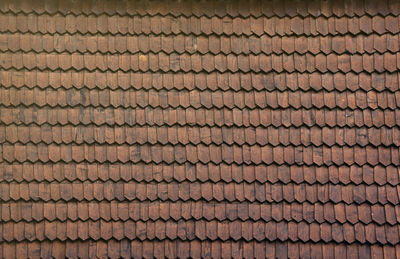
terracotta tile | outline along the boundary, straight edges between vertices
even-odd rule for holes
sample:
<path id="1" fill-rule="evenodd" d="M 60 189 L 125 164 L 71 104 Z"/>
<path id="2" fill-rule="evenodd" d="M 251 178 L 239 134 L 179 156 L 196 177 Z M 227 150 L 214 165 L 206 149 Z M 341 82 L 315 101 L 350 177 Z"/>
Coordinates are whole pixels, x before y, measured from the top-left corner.
<path id="1" fill-rule="evenodd" d="M 138 256 L 169 255 L 189 256 L 189 245 L 193 255 L 265 257 L 264 252 L 280 256 L 339 256 L 343 253 L 357 257 L 369 252 L 364 246 L 344 245 L 355 241 L 397 245 L 396 228 L 389 228 L 397 221 L 392 205 L 398 204 L 397 181 L 398 150 L 390 146 L 397 143 L 396 119 L 397 75 L 392 73 L 398 65 L 396 54 L 397 6 L 344 3 L 309 3 L 307 9 L 302 2 L 284 7 L 277 1 L 271 6 L 258 7 L 256 3 L 225 6 L 221 3 L 210 9 L 204 3 L 192 9 L 187 3 L 166 8 L 137 4 L 129 7 L 106 5 L 94 7 L 88 4 L 71 8 L 72 14 L 66 15 L 67 5 L 42 6 L 12 5 L 0 30 L 9 32 L 6 46 L 0 43 L 0 48 L 13 54 L 4 54 L 4 68 L 30 71 L 2 71 L 3 103 L 2 121 L 10 126 L 1 134 L 3 155 L 7 169 L 0 174 L 3 181 L 2 199 L 6 201 L 24 199 L 29 203 L 2 208 L 3 220 L 39 221 L 34 233 L 32 224 L 25 224 L 23 237 L 19 223 L 13 226 L 14 239 L 34 241 L 27 246 L 21 242 L 15 247 L 20 258 L 26 249 L 38 243 L 41 254 L 67 255 L 132 255 L 114 241 L 100 241 L 91 249 L 87 243 L 63 242 L 36 243 L 36 238 L 96 240 L 100 238 L 132 239 L 139 235 L 139 240 L 159 238 L 158 242 L 138 241 L 128 244 Z M 199 208 L 194 211 L 195 221 L 176 221 L 193 217 L 184 213 L 193 198 L 199 201 Z M 243 247 L 237 242 L 221 243 L 213 241 L 218 237 L 250 240 Z M 258 202 L 286 202 L 274 214 L 267 203 L 257 210 Z M 238 216 L 243 220 L 252 219 L 255 224 L 245 221 L 233 233 L 227 229 Z M 167 213 L 158 199 L 178 202 Z M 167 237 L 195 240 L 189 244 L 163 240 Z M 373 254 L 390 256 L 392 251 L 373 248 Z M 181 100 L 175 98 L 174 87 L 184 93 Z M 253 239 L 263 241 L 263 235 L 273 243 L 253 243 Z M 127 208 L 124 199 L 132 200 L 139 199 Z M 270 220 L 294 220 L 298 225 Z M 160 216 L 169 223 L 152 223 Z M 269 225 L 259 225 L 258 218 L 263 217 Z M 43 218 L 68 222 L 42 222 Z M 100 233 L 100 222 L 109 230 Z M 260 70 L 268 72 L 272 69 L 277 72 L 259 75 Z M 214 217 L 228 222 L 215 224 Z M 136 227 L 128 218 L 141 221 Z M 154 201 L 156 205 L 150 208 L 146 200 Z M 131 87 L 142 92 L 124 91 Z M 336 242 L 321 245 L 320 240 Z M 89 218 L 96 221 L 75 223 Z M 310 86 L 319 93 L 310 94 Z M 43 38 L 35 32 L 48 33 Z M 325 74 L 316 76 L 315 69 Z M 124 125 L 141 126 L 127 129 Z M 202 199 L 218 203 L 203 203 Z M 121 232 L 122 220 L 126 231 Z M 37 8 L 29 16 L 30 8 Z M 18 110 L 20 105 L 29 107 Z"/>
<path id="2" fill-rule="evenodd" d="M 375 16 L 377 17 L 373 17 L 372 22 L 372 29 L 379 34 L 382 34 L 385 30 L 385 19 L 382 17 L 381 17 Z"/>
<path id="3" fill-rule="evenodd" d="M 398 233 L 398 229 L 399 228 L 389 226 L 385 227 L 386 240 L 391 244 L 397 244 L 395 243 L 399 242 Z M 384 251 L 388 253 L 388 257 L 390 252 L 388 251 Z M 381 233 L 383 230 L 382 228 Z"/>
<path id="4" fill-rule="evenodd" d="M 393 33 L 398 33 L 399 29 L 398 28 L 398 20 L 396 19 L 392 16 L 386 16 L 385 19 L 384 24 L 385 22 L 385 28 L 389 31 Z"/>

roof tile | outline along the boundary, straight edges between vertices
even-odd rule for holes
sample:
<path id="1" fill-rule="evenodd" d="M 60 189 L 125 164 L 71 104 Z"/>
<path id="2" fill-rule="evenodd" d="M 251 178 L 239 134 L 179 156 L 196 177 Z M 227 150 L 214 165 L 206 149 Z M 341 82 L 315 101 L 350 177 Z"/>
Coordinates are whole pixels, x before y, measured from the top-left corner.
<path id="1" fill-rule="evenodd" d="M 37 3 L 28 5 L 24 1 L 3 6 L 0 46 L 3 58 L 1 82 L 5 88 L 0 91 L 2 105 L 0 135 L 3 164 L 0 171 L 3 229 L 1 237 L 12 257 L 26 256 L 26 249 L 39 249 L 38 253 L 56 256 L 94 255 L 115 256 L 215 256 L 262 257 L 313 256 L 365 256 L 372 248 L 373 254 L 390 256 L 399 241 L 396 233 L 398 190 L 397 107 L 398 74 L 394 73 L 399 65 L 397 51 L 397 8 L 395 4 L 319 2 L 288 4 L 284 7 L 278 0 L 268 7 L 251 1 L 250 5 L 217 3 L 194 6 L 190 3 L 154 6 L 144 3 L 93 6 L 89 3 L 70 8 L 67 3 L 41 6 Z M 390 244 L 382 250 L 379 245 Z"/>

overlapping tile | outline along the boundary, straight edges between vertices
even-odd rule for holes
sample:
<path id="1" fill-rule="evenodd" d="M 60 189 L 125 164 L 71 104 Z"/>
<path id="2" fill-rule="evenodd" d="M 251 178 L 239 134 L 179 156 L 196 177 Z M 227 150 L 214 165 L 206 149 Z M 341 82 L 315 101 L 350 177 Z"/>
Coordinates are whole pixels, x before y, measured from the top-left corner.
<path id="1" fill-rule="evenodd" d="M 380 92 L 359 90 L 355 91 L 327 91 L 323 90 L 317 91 L 305 91 L 301 90 L 293 91 L 270 91 L 266 90 L 242 92 L 229 91 L 189 90 L 164 90 L 157 91 L 152 89 L 148 90 L 116 90 L 102 89 L 84 90 L 68 89 L 70 90 L 48 88 L 44 89 L 33 88 L 17 88 L 11 87 L 0 90 L 0 97 L 3 106 L 29 106 L 33 105 L 41 107 L 80 107 L 123 108 L 180 108 L 209 109 L 214 108 L 245 109 L 253 109 L 257 108 L 266 109 L 291 108 L 299 109 L 304 108 L 308 109 L 312 108 L 347 109 L 353 110 L 358 109 L 397 109 L 400 105 L 400 94 L 396 92 Z"/>
<path id="2" fill-rule="evenodd" d="M 3 86 L 8 88 L 13 87 L 23 88 L 22 87 L 46 89 L 50 87 L 56 89 L 62 88 L 69 89 L 74 88 L 83 90 L 90 89 L 99 89 L 148 90 L 152 89 L 157 90 L 192 90 L 197 89 L 201 91 L 208 90 L 214 91 L 221 90 L 225 92 L 229 90 L 246 92 L 255 90 L 259 91 L 266 90 L 270 92 L 278 90 L 282 92 L 286 90 L 320 91 L 321 90 L 342 92 L 347 90 L 353 92 L 360 90 L 380 92 L 396 92 L 399 88 L 399 73 L 367 73 L 363 72 L 358 74 L 350 72 L 345 74 L 341 73 L 286 73 L 256 73 L 252 72 L 246 73 L 219 73 L 215 72 L 209 73 L 151 73 L 115 72 L 107 71 L 106 73 L 82 71 L 78 72 L 70 71 L 52 71 L 24 70 L 19 71 L 13 70 L 2 70 L 0 79 Z"/>
<path id="3" fill-rule="evenodd" d="M 399 51 L 398 38 L 397 32 L 387 32 L 383 34 L 359 35 L 319 36 L 288 36 L 283 38 L 279 36 L 253 35 L 249 36 L 231 35 L 218 36 L 214 35 L 209 36 L 199 35 L 148 35 L 121 35 L 87 36 L 76 34 L 66 34 L 44 35 L 32 33 L 5 33 L 0 36 L 0 51 L 5 52 L 31 52 L 60 53 L 64 59 L 69 53 L 108 54 L 115 54 L 156 53 L 163 52 L 167 54 L 205 54 L 210 53 L 215 55 L 220 54 L 243 54 L 247 55 L 254 54 L 296 54 L 301 55 L 307 53 L 314 55 L 335 53 L 340 54 L 369 54 L 378 53 L 383 54 L 387 52 L 395 53 Z"/>
<path id="4" fill-rule="evenodd" d="M 278 258 L 399 257 L 400 191 L 399 187 L 400 105 L 399 2 L 390 0 L 334 1 L 317 0 L 309 1 L 120 1 L 7 1 L 0 4 L 0 257 L 9 258 L 43 257 L 180 258 Z"/>
<path id="5" fill-rule="evenodd" d="M 366 202 L 358 204 L 347 204 L 343 202 L 336 203 L 284 202 L 265 203 L 253 202 L 210 202 L 205 200 L 171 201 L 135 201 L 129 202 L 107 201 L 56 201 L 45 202 L 41 201 L 25 201 L 19 200 L 3 204 L 1 208 L 1 218 L 3 222 L 39 222 L 43 220 L 52 221 L 78 220 L 85 221 L 89 219 L 93 221 L 101 219 L 105 221 L 151 220 L 155 221 L 160 220 L 202 220 L 223 222 L 236 220 L 243 221 L 250 220 L 260 222 L 280 222 L 297 223 L 305 221 L 309 223 L 338 223 L 342 224 L 349 223 L 353 224 L 360 223 L 367 224 L 374 223 L 380 225 L 384 224 L 395 225 L 399 223 L 399 217 L 400 209 L 398 205 L 387 204 L 383 205 L 377 204 L 371 205 Z"/>
<path id="6" fill-rule="evenodd" d="M 268 182 L 273 184 L 279 182 L 286 184 L 292 182 L 297 184 L 306 183 L 311 185 L 316 183 L 323 184 L 329 183 L 346 185 L 351 183 L 357 185 L 363 183 L 370 185 L 375 183 L 381 186 L 386 185 L 396 186 L 399 182 L 399 178 L 397 168 L 393 166 L 377 166 L 373 167 L 366 165 L 361 167 L 356 165 L 338 167 L 333 165 L 325 167 L 312 166 L 280 165 L 273 164 L 269 165 L 229 165 L 222 163 L 218 165 L 198 163 L 194 165 L 190 163 L 179 164 L 175 163 L 171 164 L 119 163 L 66 163 L 44 164 L 39 162 L 35 163 L 1 163 L 0 182 L 39 182 L 44 181 L 48 182 L 77 181 L 117 181 L 127 182 L 131 180 L 138 182 L 169 182 L 174 181 L 181 182 L 185 181 L 194 182 L 198 181 L 203 182 L 210 181 L 214 183 L 221 182 L 229 183 L 233 182 L 238 183 L 246 182 L 251 183 L 264 183 Z"/>
<path id="7" fill-rule="evenodd" d="M 357 146 L 364 147 L 370 145 L 377 147 L 388 147 L 392 145 L 400 146 L 400 130 L 396 127 L 390 128 L 385 126 L 381 127 L 342 127 L 322 128 L 314 126 L 310 127 L 277 127 L 271 126 L 265 127 L 244 127 L 233 128 L 224 126 L 220 128 L 191 126 L 156 126 L 152 127 L 146 126 L 131 126 L 112 127 L 107 125 L 97 126 L 90 125 L 84 126 L 68 126 L 41 124 L 43 125 L 18 125 L 13 124 L 6 126 L 0 126 L 0 140 L 12 144 L 37 144 L 41 143 L 52 144 L 79 144 L 99 144 L 122 145 L 143 144 L 147 143 L 164 145 L 171 144 L 176 145 L 181 144 L 185 145 L 192 144 L 219 145 L 223 144 L 230 145 L 243 145 L 243 144 L 264 146 L 268 144 L 274 146 L 302 146 L 332 146 L 336 145 L 341 147 L 350 146 Z"/>
<path id="8" fill-rule="evenodd" d="M 162 52 L 155 54 L 138 53 L 130 55 L 126 54 L 77 54 L 67 55 L 37 53 L 17 53 L 5 52 L 0 54 L 2 61 L 0 65 L 1 69 L 34 69 L 55 71 L 60 70 L 72 70 L 77 71 L 81 70 L 107 72 L 105 71 L 142 72 L 198 72 L 241 72 L 246 73 L 251 71 L 260 72 L 309 72 L 333 73 L 340 72 L 344 73 L 365 71 L 369 73 L 376 72 L 381 73 L 386 71 L 395 72 L 400 69 L 400 54 L 389 53 L 381 54 L 346 54 L 338 55 L 332 53 L 328 55 L 320 54 L 316 56 L 309 54 L 268 55 L 262 54 L 257 55 L 251 54 L 247 55 L 223 54 L 203 54 L 167 54 Z"/>
<path id="9" fill-rule="evenodd" d="M 317 257 L 322 256 L 326 258 L 332 258 L 344 256 L 354 257 L 371 258 L 375 256 L 394 258 L 399 254 L 399 247 L 374 245 L 348 244 L 301 242 L 261 242 L 251 241 L 247 242 L 239 241 L 184 241 L 177 240 L 147 241 L 132 241 L 125 239 L 120 241 L 112 240 L 107 241 L 101 240 L 96 242 L 86 241 L 68 241 L 62 242 L 57 240 L 52 242 L 48 241 L 38 242 L 22 242 L 17 244 L 11 243 L 12 244 L 5 243 L 0 245 L 0 249 L 6 251 L 5 258 L 24 257 L 28 254 L 32 256 L 39 257 L 53 256 L 56 257 L 97 257 L 108 256 L 118 258 L 163 258 L 167 257 L 174 258 L 202 258 L 206 257 L 227 258 L 260 258 L 293 257 L 297 258 L 308 257 Z"/>

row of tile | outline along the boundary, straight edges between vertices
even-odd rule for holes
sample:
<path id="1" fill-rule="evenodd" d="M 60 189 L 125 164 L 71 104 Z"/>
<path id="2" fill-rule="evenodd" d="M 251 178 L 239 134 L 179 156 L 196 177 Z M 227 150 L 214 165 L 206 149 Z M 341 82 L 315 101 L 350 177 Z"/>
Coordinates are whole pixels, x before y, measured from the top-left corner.
<path id="1" fill-rule="evenodd" d="M 363 73 L 357 74 L 350 72 L 345 74 L 341 73 L 327 73 L 323 74 L 317 73 L 260 73 L 228 73 L 219 73 L 215 72 L 209 73 L 165 73 L 115 72 L 109 71 L 105 72 L 73 71 L 58 71 L 54 72 L 34 70 L 30 71 L 26 70 L 0 70 L 0 85 L 9 88 L 13 86 L 20 88 L 25 86 L 29 88 L 39 87 L 44 88 L 51 87 L 55 89 L 63 88 L 68 89 L 73 88 L 80 89 L 84 88 L 93 89 L 116 89 L 121 88 L 125 90 L 154 89 L 158 90 L 165 89 L 169 90 L 174 89 L 181 90 L 186 89 L 191 91 L 195 89 L 217 91 L 215 90 L 229 91 L 227 90 L 240 91 L 264 90 L 271 91 L 278 90 L 282 91 L 291 90 L 317 91 L 322 90 L 331 91 L 335 90 L 341 92 L 346 90 L 353 91 L 361 90 L 387 91 L 395 92 L 399 90 L 400 82 L 399 73 Z"/>
<path id="2" fill-rule="evenodd" d="M 97 16 L 91 15 L 66 15 L 32 14 L 28 15 L 22 14 L 5 13 L 0 15 L 0 33 L 10 32 L 54 34 L 73 34 L 77 33 L 94 35 L 98 33 L 103 34 L 122 35 L 153 34 L 157 35 L 161 34 L 228 35 L 255 35 L 260 36 L 264 34 L 271 36 L 302 35 L 319 35 L 370 34 L 375 33 L 379 34 L 390 33 L 399 33 L 399 16 L 375 16 L 363 15 L 359 17 L 309 17 L 305 18 L 297 17 L 269 17 L 262 16 L 257 18 L 253 17 L 231 17 L 227 16 L 222 18 L 215 16 L 210 17 L 180 16 L 176 18 L 171 15 L 161 16 L 115 16 L 101 15 Z"/>
<path id="3" fill-rule="evenodd" d="M 351 146 L 358 145 L 363 147 L 368 145 L 379 146 L 400 146 L 400 128 L 396 127 L 390 128 L 385 127 L 377 128 L 356 128 L 302 127 L 298 128 L 292 127 L 288 128 L 282 127 L 276 128 L 271 126 L 266 128 L 260 127 L 237 128 L 227 127 L 179 127 L 175 126 L 171 127 L 163 126 L 159 127 L 149 126 L 121 127 L 95 126 L 91 125 L 85 126 L 57 126 L 44 125 L 40 126 L 34 125 L 27 126 L 21 125 L 0 125 L 0 142 L 29 144 L 30 143 L 38 144 L 43 142 L 47 144 L 95 144 L 158 144 L 165 145 L 169 143 L 174 145 L 181 144 L 202 144 L 209 145 L 214 144 L 241 145 L 245 144 L 252 145 L 268 145 L 277 146 L 282 145 L 286 146 L 291 145 L 315 146 L 328 145 Z"/>
<path id="4" fill-rule="evenodd" d="M 313 108 L 367 109 L 396 109 L 400 107 L 400 91 L 393 92 L 387 91 L 377 92 L 372 90 L 367 92 L 363 90 L 338 92 L 338 91 L 286 91 L 282 92 L 278 90 L 272 91 L 265 90 L 259 91 L 211 91 L 185 90 L 179 91 L 175 90 L 131 90 L 127 91 L 106 89 L 102 90 L 77 89 L 29 88 L 24 87 L 20 88 L 0 88 L 0 103 L 5 106 L 31 105 L 56 107 L 99 106 L 106 108 L 130 107 L 134 108 L 138 107 L 143 108 L 149 107 L 156 108 L 187 108 L 191 107 L 196 109 L 203 108 L 237 108 L 241 109 L 270 108 L 274 109 L 281 108 Z"/>
<path id="5" fill-rule="evenodd" d="M 290 72 L 319 72 L 323 73 L 330 72 L 334 73 L 339 72 L 347 73 L 352 72 L 359 73 L 365 71 L 370 73 L 375 72 L 397 72 L 400 68 L 400 53 L 394 54 L 387 52 L 383 54 L 344 54 L 340 55 L 332 54 L 319 54 L 315 56 L 311 54 L 300 55 L 296 54 L 267 55 L 263 54 L 257 55 L 252 54 L 248 55 L 220 54 L 214 55 L 208 53 L 204 55 L 195 54 L 191 55 L 174 53 L 169 55 L 162 52 L 155 54 L 151 53 L 121 54 L 66 54 L 24 53 L 1 52 L 0 57 L 0 69 L 35 69 L 44 70 L 48 69 L 52 71 L 59 70 L 65 71 L 70 70 L 104 71 L 160 72 L 211 72 L 215 71 L 222 72 Z"/>
<path id="6" fill-rule="evenodd" d="M 216 183 L 220 182 L 229 183 L 233 182 L 240 183 L 244 182 L 251 183 L 257 182 L 262 183 L 268 182 L 273 184 L 278 182 L 286 184 L 291 183 L 325 184 L 327 183 L 348 185 L 353 184 L 357 185 L 361 184 L 372 185 L 370 184 L 398 186 L 400 182 L 398 168 L 394 166 L 381 166 L 371 167 L 367 165 L 360 167 L 355 165 L 338 167 L 334 166 L 326 167 L 286 165 L 278 166 L 274 164 L 270 165 L 232 165 L 222 164 L 218 165 L 210 164 L 205 165 L 200 163 L 194 165 L 189 163 L 181 164 L 159 164 L 129 163 L 98 164 L 78 163 L 51 163 L 43 164 L 39 162 L 33 164 L 28 162 L 11 164 L 4 162 L 0 164 L 0 182 L 29 182 L 33 181 L 40 182 L 87 181 L 94 182 L 99 180 L 103 181 L 126 182 L 133 180 L 137 182 L 181 182 L 185 181 L 192 182 L 208 182 Z"/>
<path id="7" fill-rule="evenodd" d="M 88 220 L 123 221 L 132 220 L 136 221 L 161 220 L 205 220 L 209 221 L 214 220 L 222 221 L 227 220 L 232 221 L 239 220 L 266 221 L 277 221 L 298 222 L 305 221 L 309 223 L 348 223 L 355 224 L 361 222 L 365 224 L 373 223 L 394 225 L 400 223 L 400 206 L 387 204 L 383 206 L 378 204 L 370 205 L 365 203 L 360 205 L 340 203 L 335 204 L 331 203 L 323 204 L 319 203 L 311 204 L 307 202 L 301 203 L 294 202 L 290 203 L 283 202 L 279 203 L 236 203 L 197 201 L 184 202 L 180 201 L 172 202 L 168 201 L 140 202 L 136 201 L 128 202 L 103 201 L 99 202 L 88 202 L 84 201 L 74 202 L 36 202 L 14 201 L 0 204 L 0 219 L 4 222 L 12 221 L 17 222 L 22 221 L 29 222 L 33 221 L 38 222 L 45 220 L 50 221 L 80 220 L 84 221 Z"/>
<path id="8" fill-rule="evenodd" d="M 124 182 L 98 181 L 93 183 L 88 181 L 77 181 L 75 182 L 53 182 L 49 183 L 45 182 L 0 183 L 0 198 L 3 202 L 23 200 L 46 201 L 57 201 L 61 200 L 68 201 L 93 201 L 114 200 L 125 201 L 130 200 L 146 201 L 165 200 L 176 201 L 181 200 L 186 201 L 190 200 L 221 201 L 236 201 L 265 202 L 269 203 L 286 201 L 290 203 L 296 201 L 300 203 L 307 201 L 311 203 L 321 202 L 325 203 L 329 202 L 338 203 L 344 202 L 348 204 L 355 203 L 359 204 L 367 202 L 373 204 L 379 203 L 383 205 L 388 204 L 399 205 L 400 186 L 353 184 L 344 185 L 336 184 L 298 184 L 290 183 L 286 184 L 278 183 L 271 184 L 267 183 L 262 184 L 256 183 L 251 184 L 243 183 L 207 183 L 174 182 L 148 183 Z"/>
<path id="9" fill-rule="evenodd" d="M 166 109 L 146 107 L 145 109 L 139 108 L 132 109 L 112 108 L 74 107 L 76 108 L 44 107 L 31 106 L 29 107 L 21 106 L 17 108 L 9 107 L 0 107 L 0 121 L 6 125 L 15 124 L 36 124 L 65 125 L 69 124 L 76 125 L 82 124 L 86 125 L 93 124 L 97 125 L 122 126 L 146 125 L 151 126 L 177 125 L 184 126 L 208 126 L 212 127 L 233 126 L 243 127 L 273 126 L 298 127 L 303 126 L 338 127 L 392 127 L 400 125 L 400 110 L 379 109 L 349 110 L 336 109 L 332 110 L 324 109 L 279 109 L 275 110 L 269 109 L 256 109 L 250 110 L 246 108 L 242 109 L 196 109 L 190 108 L 184 109 L 180 108 L 174 109 L 170 108 Z"/>
<path id="10" fill-rule="evenodd" d="M 184 240 L 220 240 L 273 241 L 333 242 L 340 243 L 344 242 L 350 244 L 355 242 L 363 244 L 387 244 L 396 245 L 399 241 L 399 226 L 368 224 L 357 223 L 353 225 L 348 223 L 343 224 L 315 223 L 309 224 L 305 222 L 296 223 L 292 222 L 288 223 L 283 221 L 278 223 L 274 222 L 228 221 L 223 222 L 198 220 L 194 221 L 149 221 L 145 222 L 141 221 L 135 222 L 130 220 L 126 221 L 109 222 L 101 220 L 97 221 L 88 220 L 75 222 L 69 221 L 64 222 L 56 221 L 51 222 L 46 221 L 27 223 L 29 222 L 8 222 L 2 224 L 3 233 L 0 239 L 10 242 L 16 241 L 71 240 L 108 240 L 112 239 L 121 240 L 126 238 L 130 240 L 138 239 L 143 240 L 161 240 L 168 239 L 173 240 L 177 239 Z"/>
<path id="11" fill-rule="evenodd" d="M 37 52 L 78 53 L 95 53 L 110 54 L 161 52 L 169 54 L 176 52 L 180 54 L 187 53 L 192 54 L 196 53 L 205 54 L 209 52 L 213 54 L 262 54 L 290 54 L 297 53 L 301 54 L 310 53 L 316 55 L 320 53 L 329 54 L 333 52 L 339 54 L 349 53 L 353 54 L 399 52 L 399 35 L 386 33 L 381 35 L 375 34 L 366 35 L 360 34 L 355 36 L 351 35 L 325 36 L 275 36 L 271 37 L 266 35 L 258 36 L 240 36 L 232 35 L 224 36 L 185 35 L 181 34 L 175 35 L 110 35 L 103 35 L 89 36 L 78 34 L 58 34 L 52 35 L 48 34 L 12 33 L 5 33 L 0 36 L 0 52 L 8 51 L 15 52 L 19 51 L 28 52 L 32 51 Z"/>
<path id="12" fill-rule="evenodd" d="M 217 240 L 213 241 L 203 241 L 195 240 L 191 241 L 171 240 L 166 239 L 161 241 L 154 240 L 150 241 L 146 240 L 142 241 L 138 240 L 131 241 L 127 239 L 117 240 L 112 239 L 105 241 L 100 240 L 96 241 L 91 240 L 85 241 L 60 241 L 56 240 L 52 241 L 44 240 L 44 241 L 0 243 L 0 256 L 6 259 L 21 258 L 67 258 L 133 258 L 137 259 L 142 258 L 192 258 L 196 259 L 201 258 L 244 258 L 248 259 L 253 258 L 264 259 L 262 258 L 274 259 L 278 258 L 282 259 L 287 258 L 324 258 L 328 259 L 339 258 L 363 258 L 367 259 L 374 258 L 383 258 L 388 259 L 400 257 L 400 246 L 382 245 L 377 244 L 371 245 L 336 243 L 332 242 L 328 243 L 300 242 L 261 241 L 263 242 L 251 241 L 247 242 L 230 240 L 222 241 Z"/>
<path id="13" fill-rule="evenodd" d="M 141 145 L 87 145 L 63 144 L 59 145 L 53 144 L 47 145 L 43 143 L 37 145 L 31 144 L 19 144 L 3 143 L 0 152 L 0 161 L 15 162 L 23 162 L 27 161 L 34 162 L 84 162 L 135 162 L 143 162 L 148 163 L 152 162 L 158 164 L 162 162 L 170 164 L 175 162 L 181 164 L 186 162 L 195 163 L 213 163 L 218 164 L 222 163 L 233 164 L 276 164 L 316 165 L 320 166 L 327 165 L 351 165 L 356 164 L 360 166 L 367 165 L 377 166 L 400 165 L 399 147 L 394 145 L 390 147 L 376 147 L 370 146 L 364 147 L 356 146 L 352 147 L 335 145 L 331 146 L 294 146 L 250 145 L 246 144 L 229 146 L 225 144 L 217 145 L 213 144 L 209 145 L 200 144 L 174 145 L 147 144 Z"/>
<path id="14" fill-rule="evenodd" d="M 241 16 L 245 17 L 252 16 L 258 17 L 262 15 L 269 16 L 276 16 L 280 17 L 287 16 L 292 17 L 297 16 L 306 17 L 310 15 L 315 17 L 322 16 L 328 17 L 331 16 L 358 16 L 366 14 L 371 15 L 380 15 L 385 16 L 390 14 L 395 15 L 400 15 L 400 5 L 397 1 L 389 0 L 378 1 L 374 0 L 348 1 L 324 1 L 320 0 L 308 1 L 291 1 L 285 0 L 285 4 L 278 0 L 268 1 L 234 1 L 230 2 L 220 1 L 206 1 L 194 4 L 189 1 L 181 2 L 172 0 L 166 1 L 153 1 L 150 5 L 148 1 L 122 2 L 115 3 L 90 1 L 83 2 L 65 1 L 56 1 L 46 2 L 38 1 L 33 4 L 28 1 L 17 1 L 7 0 L 2 2 L 0 9 L 3 12 L 22 13 L 51 14 L 55 14 L 70 15 L 91 14 L 98 15 L 102 14 L 123 16 L 126 15 L 160 15 L 164 16 L 168 14 L 175 16 L 186 16 L 193 15 L 197 17 L 202 16 L 212 17 L 213 16 L 221 17 L 228 16 Z"/>

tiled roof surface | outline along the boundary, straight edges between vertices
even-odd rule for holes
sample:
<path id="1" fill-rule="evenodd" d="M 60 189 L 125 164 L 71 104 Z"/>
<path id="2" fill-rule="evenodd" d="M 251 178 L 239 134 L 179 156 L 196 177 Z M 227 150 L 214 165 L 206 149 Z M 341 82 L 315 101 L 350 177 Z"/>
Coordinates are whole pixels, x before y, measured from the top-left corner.
<path id="1" fill-rule="evenodd" d="M 33 258 L 142 257 L 287 258 L 400 258 L 400 43 L 400 2 L 395 0 L 313 1 L 82 1 L 3 0 L 0 6 L 0 258 Z"/>

